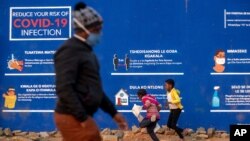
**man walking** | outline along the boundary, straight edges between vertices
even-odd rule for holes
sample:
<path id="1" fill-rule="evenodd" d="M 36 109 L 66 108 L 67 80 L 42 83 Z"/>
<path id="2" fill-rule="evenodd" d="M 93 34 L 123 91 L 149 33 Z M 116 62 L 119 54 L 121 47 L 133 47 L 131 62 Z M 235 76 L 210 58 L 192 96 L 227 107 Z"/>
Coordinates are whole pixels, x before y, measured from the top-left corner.
<path id="1" fill-rule="evenodd" d="M 98 127 L 92 117 L 95 112 L 100 108 L 111 116 L 118 125 L 120 129 L 128 129 L 127 124 L 122 115 L 118 113 L 113 104 L 105 94 L 102 87 L 99 71 L 99 65 L 96 57 L 92 50 L 94 46 L 99 43 L 102 29 L 102 17 L 92 8 L 87 6 L 83 3 L 77 3 L 73 12 L 73 18 L 75 35 L 64 43 L 57 51 L 54 57 L 56 77 L 56 91 L 58 98 L 57 105 L 55 111 L 55 122 L 58 129 L 61 133 L 64 141 L 101 141 L 101 138 Z"/>
<path id="2" fill-rule="evenodd" d="M 168 103 L 167 107 L 168 106 L 170 110 L 169 118 L 168 119 L 167 126 L 172 129 L 175 130 L 178 135 L 180 139 L 180 141 L 183 141 L 184 139 L 183 132 L 185 131 L 182 128 L 178 127 L 177 128 L 177 123 L 180 116 L 181 112 L 183 108 L 182 103 L 181 105 L 181 100 L 179 94 L 180 96 L 180 91 L 176 89 L 175 88 L 175 83 L 173 79 L 169 79 L 165 81 L 165 87 L 167 91 L 167 97 Z"/>

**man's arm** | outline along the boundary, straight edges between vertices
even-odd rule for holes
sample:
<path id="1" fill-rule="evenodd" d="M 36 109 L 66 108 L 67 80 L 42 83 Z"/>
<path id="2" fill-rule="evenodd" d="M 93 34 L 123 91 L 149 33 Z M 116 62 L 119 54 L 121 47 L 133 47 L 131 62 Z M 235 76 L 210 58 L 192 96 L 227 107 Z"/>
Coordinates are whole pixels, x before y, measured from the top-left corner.
<path id="1" fill-rule="evenodd" d="M 113 118 L 115 115 L 116 113 L 117 115 L 117 111 L 114 105 L 106 95 L 107 94 L 103 94 L 103 96 L 100 107 L 103 111 L 107 113 Z"/>
<path id="2" fill-rule="evenodd" d="M 78 121 L 82 122 L 86 120 L 88 117 L 85 110 L 80 101 L 74 88 L 76 82 L 78 71 L 78 66 L 80 62 L 82 55 L 79 53 L 81 53 L 78 48 L 72 47 L 67 47 L 58 52 L 55 57 L 55 65 L 56 79 L 56 83 L 57 95 L 59 99 L 59 104 L 63 102 L 63 106 L 67 109 L 63 109 L 61 110 L 66 110 L 75 117 Z"/>
<path id="3" fill-rule="evenodd" d="M 109 114 L 117 124 L 119 128 L 123 130 L 127 130 L 128 129 L 128 125 L 124 117 L 119 113 L 117 111 L 114 105 L 104 93 L 103 96 L 102 101 L 100 107 L 104 112 L 105 112 Z"/>

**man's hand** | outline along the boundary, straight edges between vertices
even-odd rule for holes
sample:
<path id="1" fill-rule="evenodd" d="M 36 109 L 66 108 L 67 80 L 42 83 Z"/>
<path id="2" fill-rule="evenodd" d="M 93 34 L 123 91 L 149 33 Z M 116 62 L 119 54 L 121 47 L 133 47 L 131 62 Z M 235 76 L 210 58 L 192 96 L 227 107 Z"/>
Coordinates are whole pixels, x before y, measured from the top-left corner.
<path id="1" fill-rule="evenodd" d="M 124 130 L 128 130 L 128 125 L 124 117 L 119 113 L 118 113 L 114 116 L 113 120 L 114 118 L 114 120 L 117 124 L 120 129 Z"/>

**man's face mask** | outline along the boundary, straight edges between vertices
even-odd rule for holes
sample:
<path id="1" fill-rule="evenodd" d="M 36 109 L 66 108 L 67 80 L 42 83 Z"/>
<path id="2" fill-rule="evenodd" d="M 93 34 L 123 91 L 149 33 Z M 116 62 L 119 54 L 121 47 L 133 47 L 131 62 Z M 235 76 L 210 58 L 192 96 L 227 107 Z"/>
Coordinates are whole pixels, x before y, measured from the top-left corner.
<path id="1" fill-rule="evenodd" d="M 225 65 L 225 58 L 217 58 L 216 56 L 216 60 L 215 60 L 217 64 L 223 65 L 224 63 Z"/>
<path id="2" fill-rule="evenodd" d="M 100 33 L 90 33 L 87 39 L 86 40 L 87 44 L 91 45 L 89 46 L 94 46 L 100 43 L 101 37 L 102 34 Z"/>
<path id="3" fill-rule="evenodd" d="M 103 33 L 94 33 L 90 32 L 86 27 L 85 29 L 85 26 L 80 23 L 76 18 L 73 18 L 74 22 L 85 31 L 88 35 L 87 40 L 86 38 L 86 43 L 91 46 L 93 46 L 91 47 L 95 46 L 100 43 L 101 38 L 102 34 Z"/>

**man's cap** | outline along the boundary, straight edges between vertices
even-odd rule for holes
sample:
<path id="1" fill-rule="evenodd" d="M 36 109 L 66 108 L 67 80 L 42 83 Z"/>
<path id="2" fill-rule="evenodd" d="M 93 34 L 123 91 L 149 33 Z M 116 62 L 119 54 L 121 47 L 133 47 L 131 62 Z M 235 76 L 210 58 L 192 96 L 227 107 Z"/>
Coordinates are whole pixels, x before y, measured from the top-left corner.
<path id="1" fill-rule="evenodd" d="M 85 3 L 81 2 L 80 2 L 75 5 L 74 10 L 72 13 L 73 19 L 73 28 L 76 29 L 89 28 L 101 25 L 103 21 L 103 20 L 101 16 L 96 10 L 91 7 L 87 6 Z M 84 27 L 80 26 L 83 25 Z M 81 25 L 78 24 L 80 23 Z"/>

